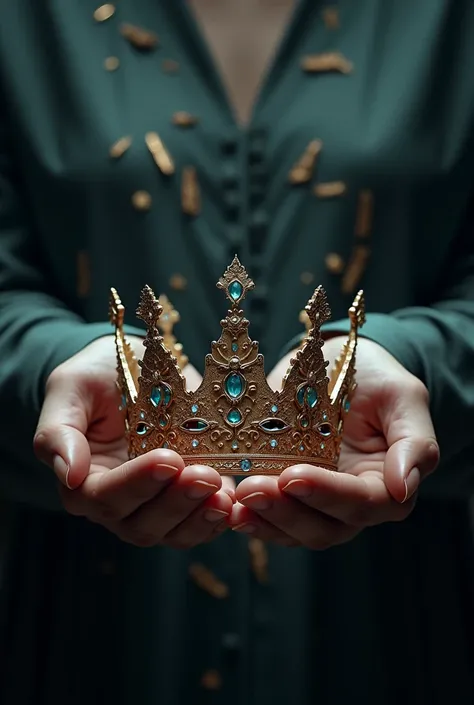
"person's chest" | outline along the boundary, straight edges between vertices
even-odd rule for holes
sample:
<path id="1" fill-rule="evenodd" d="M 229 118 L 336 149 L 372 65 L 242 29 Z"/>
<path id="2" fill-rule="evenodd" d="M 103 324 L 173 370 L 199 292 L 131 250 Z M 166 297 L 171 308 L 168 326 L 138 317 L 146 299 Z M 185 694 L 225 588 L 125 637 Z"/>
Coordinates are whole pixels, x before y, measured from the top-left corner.
<path id="1" fill-rule="evenodd" d="M 415 7 L 409 0 L 365 0 L 356 7 L 348 0 L 341 0 L 336 23 L 323 2 L 303 2 L 296 11 L 288 34 L 260 91 L 250 124 L 243 130 L 237 126 L 213 64 L 191 15 L 181 3 L 120 0 L 109 17 L 93 0 L 28 4 L 23 0 L 0 11 L 0 58 L 31 215 L 55 269 L 61 293 L 74 300 L 79 273 L 89 266 L 88 287 L 78 305 L 86 317 L 101 317 L 109 285 L 116 285 L 134 305 L 140 285 L 147 282 L 170 296 L 180 309 L 192 346 L 212 338 L 224 304 L 214 285 L 236 251 L 257 282 L 252 313 L 258 336 L 265 327 L 270 345 L 277 345 L 299 329 L 297 315 L 317 283 L 326 286 L 336 316 L 343 315 L 357 286 L 366 288 L 370 308 L 383 311 L 428 300 L 460 221 L 473 179 L 464 158 L 471 143 L 474 108 L 474 49 L 469 37 L 474 24 L 474 7 L 469 3 L 447 3 L 441 0 Z M 195 300 L 202 302 L 201 318 L 195 316 Z"/>

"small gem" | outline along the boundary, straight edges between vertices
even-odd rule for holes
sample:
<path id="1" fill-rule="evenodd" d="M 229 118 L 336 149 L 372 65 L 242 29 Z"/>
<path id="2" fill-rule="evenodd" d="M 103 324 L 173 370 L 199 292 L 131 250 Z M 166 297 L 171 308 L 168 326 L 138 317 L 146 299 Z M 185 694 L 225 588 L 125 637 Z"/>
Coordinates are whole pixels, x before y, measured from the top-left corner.
<path id="1" fill-rule="evenodd" d="M 232 299 L 235 301 L 239 300 L 241 297 L 243 292 L 243 288 L 241 284 L 237 280 L 233 280 L 235 281 L 231 282 L 228 288 L 229 293 Z"/>
<path id="2" fill-rule="evenodd" d="M 138 435 L 144 435 L 147 433 L 148 427 L 143 423 L 139 423 L 138 425 L 137 423 L 136 431 Z"/>
<path id="3" fill-rule="evenodd" d="M 326 413 L 324 413 L 322 417 L 325 422 L 328 418 Z"/>
<path id="4" fill-rule="evenodd" d="M 199 443 L 199 441 L 195 439 L 192 442 L 192 447 L 194 448 L 198 447 Z"/>
<path id="5" fill-rule="evenodd" d="M 125 395 L 123 394 L 121 397 L 121 404 L 122 408 L 126 408 L 127 404 L 127 400 Z"/>
<path id="6" fill-rule="evenodd" d="M 331 427 L 329 423 L 324 423 L 319 425 L 318 430 L 320 434 L 326 437 L 330 436 L 332 431 Z"/>
<path id="7" fill-rule="evenodd" d="M 240 463 L 240 466 L 242 470 L 246 472 L 250 470 L 252 466 L 252 465 L 251 461 L 247 459 L 243 459 Z"/>
<path id="8" fill-rule="evenodd" d="M 143 442 L 141 447 L 144 448 L 146 448 L 146 442 Z"/>
<path id="9" fill-rule="evenodd" d="M 321 442 L 320 447 L 323 451 L 325 449 L 325 445 L 326 444 L 322 443 Z"/>
<path id="10" fill-rule="evenodd" d="M 302 444 L 299 448 L 300 451 L 304 451 L 304 447 Z"/>
<path id="11" fill-rule="evenodd" d="M 271 412 L 273 413 L 277 413 L 278 411 L 278 407 L 275 403 L 271 408 Z"/>
<path id="12" fill-rule="evenodd" d="M 168 422 L 166 418 L 162 417 L 159 421 L 159 425 L 163 428 L 166 427 L 166 426 Z"/>
<path id="13" fill-rule="evenodd" d="M 241 375 L 236 373 L 232 373 L 227 379 L 225 383 L 225 388 L 227 393 L 230 397 L 235 399 L 239 397 L 242 393 L 244 388 L 244 380 Z"/>
<path id="14" fill-rule="evenodd" d="M 167 449 L 168 447 L 169 449 L 169 445 L 168 442 L 164 442 L 163 444 L 163 448 Z"/>
<path id="15" fill-rule="evenodd" d="M 311 408 L 314 408 L 316 405 L 318 400 L 318 396 L 316 391 L 313 387 L 308 387 L 306 390 L 306 398 L 308 403 Z"/>
<path id="16" fill-rule="evenodd" d="M 241 414 L 237 409 L 233 409 L 228 413 L 227 418 L 228 422 L 234 425 L 239 423 L 240 422 L 242 418 Z"/>
<path id="17" fill-rule="evenodd" d="M 350 409 L 350 401 L 347 399 L 346 398 L 344 405 L 344 409 L 346 413 L 348 413 Z"/>
<path id="18" fill-rule="evenodd" d="M 197 404 L 193 404 L 191 408 L 191 410 L 193 414 L 197 413 L 199 408 Z"/>
<path id="19" fill-rule="evenodd" d="M 232 352 L 236 353 L 238 350 L 238 345 L 235 341 L 233 344 L 232 342 Z"/>
<path id="20" fill-rule="evenodd" d="M 238 449 L 238 445 L 237 441 L 234 441 L 232 444 L 232 450 L 236 450 Z"/>
<path id="21" fill-rule="evenodd" d="M 168 406 L 170 404 L 171 400 L 171 390 L 168 386 L 164 386 L 164 393 L 163 402 L 164 406 Z"/>
<path id="22" fill-rule="evenodd" d="M 270 445 L 273 449 L 274 448 L 278 446 L 278 444 L 277 440 L 273 439 L 270 441 Z"/>
<path id="23" fill-rule="evenodd" d="M 309 425 L 309 421 L 307 417 L 303 417 L 301 420 L 301 425 L 303 428 L 307 428 Z"/>
<path id="24" fill-rule="evenodd" d="M 142 410 L 142 412 L 140 412 L 140 417 L 141 419 L 145 419 L 145 414 Z"/>
<path id="25" fill-rule="evenodd" d="M 153 388 L 150 395 L 150 400 L 153 405 L 153 406 L 158 407 L 161 401 L 162 394 L 161 389 L 161 387 L 153 387 Z"/>
<path id="26" fill-rule="evenodd" d="M 300 406 L 303 406 L 304 402 L 305 392 L 305 388 L 304 386 L 300 388 L 297 393 L 297 401 Z"/>

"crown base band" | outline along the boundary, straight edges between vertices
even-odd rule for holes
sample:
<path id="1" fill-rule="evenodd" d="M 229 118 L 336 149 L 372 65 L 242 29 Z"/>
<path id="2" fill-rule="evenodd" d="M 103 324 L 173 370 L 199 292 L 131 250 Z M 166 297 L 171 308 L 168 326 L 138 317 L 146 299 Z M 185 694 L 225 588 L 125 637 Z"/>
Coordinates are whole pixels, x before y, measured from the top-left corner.
<path id="1" fill-rule="evenodd" d="M 337 462 L 333 463 L 326 458 L 310 456 L 274 456 L 249 454 L 249 455 L 238 454 L 224 455 L 194 455 L 182 456 L 186 465 L 205 465 L 216 470 L 222 475 L 240 476 L 259 475 L 279 475 L 286 469 L 293 466 L 302 464 L 320 467 L 330 470 L 337 471 Z"/>

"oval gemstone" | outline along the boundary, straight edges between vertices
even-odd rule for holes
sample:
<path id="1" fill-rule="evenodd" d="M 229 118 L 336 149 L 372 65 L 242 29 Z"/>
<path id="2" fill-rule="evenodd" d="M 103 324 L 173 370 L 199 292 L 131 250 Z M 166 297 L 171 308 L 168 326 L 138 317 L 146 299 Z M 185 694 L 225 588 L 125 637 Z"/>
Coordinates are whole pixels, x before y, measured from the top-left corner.
<path id="1" fill-rule="evenodd" d="M 349 412 L 350 408 L 350 403 L 349 399 L 346 398 L 345 402 L 344 403 L 344 410 L 347 414 Z"/>
<path id="2" fill-rule="evenodd" d="M 243 288 L 241 284 L 236 280 L 234 280 L 234 281 L 230 283 L 228 290 L 231 297 L 234 301 L 237 301 L 241 297 L 243 292 Z"/>
<path id="3" fill-rule="evenodd" d="M 172 395 L 171 393 L 171 389 L 166 385 L 164 385 L 163 388 L 163 404 L 164 406 L 168 406 L 170 404 Z"/>
<path id="4" fill-rule="evenodd" d="M 198 406 L 197 404 L 193 404 L 191 408 L 192 413 L 194 414 L 198 412 Z"/>
<path id="5" fill-rule="evenodd" d="M 300 388 L 297 393 L 297 401 L 300 406 L 303 406 L 305 397 L 305 388 L 304 386 Z"/>
<path id="6" fill-rule="evenodd" d="M 280 432 L 289 427 L 283 420 L 276 418 L 272 418 L 264 421 L 260 423 L 260 427 L 266 432 L 271 433 Z"/>
<path id="7" fill-rule="evenodd" d="M 302 417 L 300 422 L 302 427 L 305 428 L 307 428 L 309 425 L 309 421 L 307 417 Z"/>
<path id="8" fill-rule="evenodd" d="M 243 471 L 248 471 L 251 469 L 252 465 L 251 461 L 248 459 L 244 459 L 240 462 L 240 466 Z"/>
<path id="9" fill-rule="evenodd" d="M 231 348 L 232 346 L 232 352 L 236 353 L 238 350 L 238 344 L 235 342 L 233 342 Z"/>
<path id="10" fill-rule="evenodd" d="M 159 426 L 163 428 L 167 426 L 168 422 L 168 419 L 165 417 L 161 417 L 159 421 Z"/>
<path id="11" fill-rule="evenodd" d="M 271 408 L 271 412 L 273 413 L 277 413 L 278 411 L 278 407 L 275 403 Z"/>
<path id="12" fill-rule="evenodd" d="M 307 387 L 306 392 L 306 398 L 307 402 L 310 407 L 310 408 L 314 408 L 316 405 L 318 400 L 318 396 L 316 391 L 315 389 L 311 387 Z"/>
<path id="13" fill-rule="evenodd" d="M 136 434 L 142 436 L 146 434 L 148 430 L 148 428 L 147 424 L 143 423 L 138 423 L 136 427 Z"/>
<path id="14" fill-rule="evenodd" d="M 192 443 L 192 447 L 195 448 L 199 446 L 199 441 L 197 439 L 193 439 Z"/>
<path id="15" fill-rule="evenodd" d="M 150 400 L 153 405 L 153 406 L 158 407 L 161 401 L 162 396 L 162 392 L 161 387 L 157 386 L 159 387 L 153 387 L 150 396 Z"/>
<path id="16" fill-rule="evenodd" d="M 230 397 L 235 399 L 241 396 L 244 389 L 244 380 L 241 375 L 236 373 L 232 373 L 227 379 L 225 383 L 225 388 L 227 393 Z"/>
<path id="17" fill-rule="evenodd" d="M 210 426 L 207 422 L 202 419 L 198 419 L 192 418 L 194 419 L 189 419 L 182 424 L 181 427 L 183 430 L 195 432 L 201 432 L 206 430 Z"/>
<path id="18" fill-rule="evenodd" d="M 270 442 L 270 446 L 273 448 L 277 447 L 278 445 L 278 443 L 276 439 L 272 439 Z"/>
<path id="19" fill-rule="evenodd" d="M 227 418 L 228 422 L 234 425 L 239 423 L 242 419 L 242 417 L 240 411 L 236 409 L 233 409 L 228 413 Z"/>
<path id="20" fill-rule="evenodd" d="M 325 437 L 329 437 L 331 434 L 332 430 L 330 424 L 326 423 L 323 423 L 319 425 L 318 430 L 321 435 Z"/>

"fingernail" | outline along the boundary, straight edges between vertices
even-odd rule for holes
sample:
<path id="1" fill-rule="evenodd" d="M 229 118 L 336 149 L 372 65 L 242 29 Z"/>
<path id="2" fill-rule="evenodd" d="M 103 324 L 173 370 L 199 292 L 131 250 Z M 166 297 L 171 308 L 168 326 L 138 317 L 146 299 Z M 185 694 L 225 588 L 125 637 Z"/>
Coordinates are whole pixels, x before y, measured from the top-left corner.
<path id="1" fill-rule="evenodd" d="M 219 488 L 215 485 L 204 481 L 195 481 L 187 490 L 185 494 L 188 499 L 194 500 L 203 499 L 218 491 Z"/>
<path id="2" fill-rule="evenodd" d="M 55 473 L 60 481 L 65 483 L 68 489 L 74 489 L 69 483 L 69 479 L 70 467 L 60 455 L 56 455 L 53 460 L 53 469 Z"/>
<path id="3" fill-rule="evenodd" d="M 160 464 L 153 472 L 153 477 L 156 481 L 161 482 L 165 481 L 171 478 L 176 475 L 177 471 L 176 467 L 169 465 L 164 465 Z"/>
<path id="4" fill-rule="evenodd" d="M 270 497 L 268 497 L 265 493 L 261 492 L 257 492 L 249 495 L 240 500 L 242 504 L 254 510 L 266 510 L 271 507 L 273 503 Z"/>
<path id="5" fill-rule="evenodd" d="M 215 523 L 222 520 L 225 517 L 229 516 L 228 512 L 227 512 L 213 508 L 207 510 L 203 515 L 204 519 L 209 522 Z"/>
<path id="6" fill-rule="evenodd" d="M 405 487 L 405 496 L 402 502 L 402 504 L 408 501 L 414 494 L 417 490 L 419 486 L 421 477 L 418 468 L 413 468 L 410 472 L 407 477 L 404 481 Z"/>
<path id="7" fill-rule="evenodd" d="M 294 479 L 287 483 L 287 484 L 282 491 L 299 498 L 306 498 L 310 496 L 313 492 L 312 487 L 306 481 L 299 479 Z"/>
<path id="8" fill-rule="evenodd" d="M 255 525 L 248 523 L 243 523 L 231 528 L 233 529 L 231 530 L 246 533 L 251 533 L 255 532 L 257 527 Z"/>

